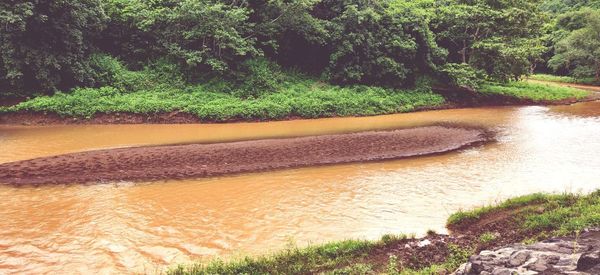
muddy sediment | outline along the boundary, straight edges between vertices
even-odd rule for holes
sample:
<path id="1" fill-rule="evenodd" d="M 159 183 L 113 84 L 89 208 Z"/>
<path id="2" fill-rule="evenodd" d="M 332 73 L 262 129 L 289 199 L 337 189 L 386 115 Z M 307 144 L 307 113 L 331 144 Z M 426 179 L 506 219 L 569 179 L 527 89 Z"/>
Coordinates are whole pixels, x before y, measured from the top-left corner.
<path id="1" fill-rule="evenodd" d="M 82 152 L 8 163 L 0 164 L 0 183 L 16 185 L 65 184 L 78 183 L 96 183 L 120 181 L 141 181 L 173 179 L 196 178 L 297 167 L 345 163 L 394 159 L 440 153 L 458 149 L 489 140 L 490 134 L 482 129 L 445 126 L 429 126 L 418 128 L 373 132 L 280 139 L 275 139 L 209 144 L 195 144 L 141 147 L 102 150 Z"/>

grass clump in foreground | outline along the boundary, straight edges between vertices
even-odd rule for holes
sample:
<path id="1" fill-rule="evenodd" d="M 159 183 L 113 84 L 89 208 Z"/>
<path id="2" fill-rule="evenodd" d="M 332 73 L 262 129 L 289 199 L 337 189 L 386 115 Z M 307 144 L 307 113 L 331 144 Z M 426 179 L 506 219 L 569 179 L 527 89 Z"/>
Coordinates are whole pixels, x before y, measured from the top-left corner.
<path id="1" fill-rule="evenodd" d="M 167 274 L 177 275 L 190 274 L 312 274 L 316 273 L 333 275 L 338 274 L 376 274 L 380 273 L 404 275 L 415 274 L 438 274 L 443 271 L 455 270 L 474 252 L 470 249 L 466 249 L 452 244 L 448 245 L 449 255 L 445 262 L 418 269 L 403 268 L 403 261 L 392 255 L 383 265 L 369 261 L 370 254 L 377 249 L 381 249 L 396 242 L 406 240 L 408 236 L 402 235 L 395 236 L 387 235 L 379 241 L 369 241 L 351 240 L 330 243 L 319 246 L 312 246 L 305 248 L 288 248 L 278 253 L 269 256 L 249 257 L 228 262 L 217 260 L 204 264 L 198 263 L 186 266 L 179 266 L 168 271 Z"/>
<path id="2" fill-rule="evenodd" d="M 466 261 L 470 255 L 477 252 L 472 248 L 482 245 L 490 245 L 505 238 L 490 231 L 493 227 L 488 228 L 482 227 L 475 230 L 483 233 L 471 237 L 471 243 L 456 244 L 448 243 L 447 249 L 448 253 L 444 262 L 426 265 L 418 269 L 408 268 L 405 264 L 407 259 L 396 257 L 397 250 L 404 247 L 407 236 L 386 235 L 377 241 L 350 240 L 303 248 L 291 247 L 269 256 L 247 257 L 232 261 L 215 260 L 207 263 L 197 263 L 185 266 L 179 266 L 166 272 L 170 274 L 311 274 L 315 273 L 328 274 L 441 274 L 454 271 L 458 266 Z M 489 206 L 467 211 L 461 211 L 451 216 L 448 221 L 449 228 L 460 224 L 475 224 L 478 220 L 494 214 L 503 213 L 501 223 L 512 220 L 518 223 L 507 223 L 507 226 L 517 226 L 517 228 L 507 228 L 503 234 L 511 233 L 526 242 L 535 240 L 522 233 L 526 231 L 532 232 L 541 237 L 557 236 L 574 234 L 588 227 L 600 226 L 600 190 L 587 195 L 561 194 L 533 194 L 507 200 L 495 206 Z M 392 255 L 382 260 L 381 255 Z M 416 259 L 425 263 L 427 259 Z"/>
<path id="3" fill-rule="evenodd" d="M 203 120 L 212 121 L 279 119 L 296 116 L 306 118 L 341 116 L 363 116 L 396 113 L 413 111 L 419 108 L 439 106 L 445 102 L 443 97 L 432 92 L 430 88 L 418 88 L 411 90 L 397 90 L 377 87 L 359 86 L 342 87 L 323 83 L 314 80 L 297 78 L 285 82 L 276 91 L 262 93 L 248 97 L 222 91 L 218 84 L 211 83 L 181 88 L 162 86 L 155 88 L 136 91 L 126 91 L 109 86 L 98 88 L 84 88 L 76 89 L 69 93 L 58 93 L 52 96 L 41 96 L 1 110 L 5 112 L 30 111 L 55 113 L 62 116 L 90 118 L 99 113 L 110 113 L 121 112 L 143 114 L 163 113 L 177 111 L 192 114 Z"/>
<path id="4" fill-rule="evenodd" d="M 212 261 L 208 263 L 198 263 L 187 266 L 180 266 L 169 271 L 168 274 L 281 274 L 304 274 L 337 269 L 339 271 L 351 268 L 357 268 L 366 272 L 372 270 L 371 265 L 357 263 L 360 259 L 368 257 L 369 253 L 375 249 L 384 246 L 390 242 L 406 239 L 408 237 L 403 235 L 398 236 L 386 235 L 386 237 L 376 242 L 360 240 L 349 240 L 338 242 L 333 242 L 322 245 L 314 246 L 310 246 L 305 248 L 289 247 L 277 253 L 271 255 L 254 257 L 247 257 L 237 260 L 226 262 L 219 260 Z"/>
<path id="5" fill-rule="evenodd" d="M 485 215 L 505 211 L 508 215 L 519 216 L 521 229 L 536 232 L 547 232 L 554 235 L 568 235 L 582 230 L 589 227 L 600 226 L 600 189 L 588 195 L 562 194 L 543 194 L 539 193 L 510 199 L 495 206 L 488 206 L 469 211 L 460 211 L 450 216 L 448 220 L 448 227 L 451 227 L 467 223 L 473 223 Z"/>
<path id="6" fill-rule="evenodd" d="M 600 82 L 596 81 L 595 78 L 591 77 L 583 78 L 577 78 L 569 76 L 560 76 L 545 74 L 536 74 L 529 76 L 529 80 L 530 79 L 542 81 L 558 82 L 565 83 L 581 84 L 592 85 L 600 85 Z"/>
<path id="7" fill-rule="evenodd" d="M 574 88 L 557 86 L 545 84 L 530 83 L 522 81 L 518 81 L 516 82 L 511 82 L 504 84 L 489 83 L 481 85 L 479 91 L 485 94 L 498 95 L 512 97 L 540 102 L 549 101 L 555 101 L 569 99 L 582 99 L 589 95 L 589 92 Z"/>

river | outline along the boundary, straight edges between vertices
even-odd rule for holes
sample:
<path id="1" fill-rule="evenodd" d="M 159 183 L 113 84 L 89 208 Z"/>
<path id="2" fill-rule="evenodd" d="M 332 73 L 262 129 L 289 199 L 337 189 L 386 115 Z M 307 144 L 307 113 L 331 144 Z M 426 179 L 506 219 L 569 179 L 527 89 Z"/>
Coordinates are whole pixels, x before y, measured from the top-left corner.
<path id="1" fill-rule="evenodd" d="M 120 125 L 0 126 L 0 163 L 86 150 L 157 144 L 205 143 L 403 128 L 447 122 L 487 127 L 498 131 L 498 141 L 477 147 L 441 155 L 390 161 L 303 168 L 205 179 L 140 183 L 119 182 L 97 185 L 68 185 L 18 188 L 0 185 L 0 273 L 38 274 L 45 273 L 157 273 L 167 267 L 193 260 L 269 253 L 292 243 L 301 246 L 351 238 L 377 239 L 384 233 L 407 233 L 424 234 L 429 228 L 444 233 L 445 219 L 456 210 L 488 204 L 510 197 L 535 192 L 587 192 L 600 187 L 600 101 L 565 106 L 492 107 L 433 111 L 362 118 L 336 118 L 274 122 L 194 125 Z"/>

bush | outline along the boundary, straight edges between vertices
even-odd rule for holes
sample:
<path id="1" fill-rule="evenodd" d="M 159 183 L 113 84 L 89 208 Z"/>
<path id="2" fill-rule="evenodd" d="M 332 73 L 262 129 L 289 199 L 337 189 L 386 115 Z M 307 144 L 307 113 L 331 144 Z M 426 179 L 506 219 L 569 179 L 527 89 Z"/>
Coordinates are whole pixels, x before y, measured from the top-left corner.
<path id="1" fill-rule="evenodd" d="M 283 80 L 283 75 L 281 72 L 281 68 L 276 64 L 271 62 L 264 58 L 259 58 L 255 59 L 246 60 L 242 65 L 241 71 L 238 75 L 238 79 L 242 83 L 236 93 L 239 97 L 248 98 L 255 98 L 267 93 L 274 92 L 280 87 Z"/>
<path id="2" fill-rule="evenodd" d="M 442 73 L 442 78 L 450 83 L 450 84 L 455 86 L 476 89 L 482 84 L 486 77 L 484 72 L 475 69 L 469 65 L 464 63 L 448 63 L 443 66 L 440 70 Z"/>
<path id="3" fill-rule="evenodd" d="M 299 80 L 282 83 L 283 87 L 276 92 L 261 95 L 256 97 L 243 98 L 213 90 L 214 87 L 222 88 L 224 84 L 216 80 L 206 84 L 183 88 L 161 86 L 146 90 L 126 91 L 119 88 L 108 86 L 100 88 L 78 88 L 69 93 L 59 93 L 55 95 L 35 98 L 11 107 L 10 111 L 26 110 L 52 112 L 63 116 L 90 117 L 97 113 L 126 112 L 145 114 L 149 113 L 168 112 L 177 110 L 193 114 L 201 119 L 215 121 L 269 119 L 279 119 L 290 116 L 298 116 L 308 118 L 356 115 L 373 115 L 412 111 L 420 107 L 438 106 L 444 102 L 443 97 L 428 90 L 399 90 L 362 86 L 340 87 L 316 82 L 312 80 Z"/>
<path id="4" fill-rule="evenodd" d="M 107 86 L 111 86 L 120 90 L 131 92 L 141 90 L 147 90 L 156 88 L 160 86 L 175 87 L 182 87 L 186 84 L 184 78 L 179 66 L 164 59 L 159 60 L 147 66 L 142 70 L 138 71 L 131 71 L 119 60 L 111 56 L 103 54 L 94 54 L 90 60 L 90 64 L 93 70 L 93 76 L 95 80 L 96 87 Z"/>

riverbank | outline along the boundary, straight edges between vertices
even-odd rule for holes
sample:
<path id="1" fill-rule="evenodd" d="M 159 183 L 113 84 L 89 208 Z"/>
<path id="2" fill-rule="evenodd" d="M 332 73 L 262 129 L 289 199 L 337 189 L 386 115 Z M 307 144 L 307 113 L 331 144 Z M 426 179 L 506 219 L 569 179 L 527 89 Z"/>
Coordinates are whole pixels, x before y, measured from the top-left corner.
<path id="1" fill-rule="evenodd" d="M 444 109 L 485 106 L 528 105 L 559 105 L 600 99 L 600 93 L 593 93 L 569 87 L 559 87 L 553 83 L 539 83 L 517 82 L 506 84 L 486 84 L 478 91 L 469 89 L 437 87 L 408 90 L 395 90 L 365 86 L 341 87 L 315 82 L 305 81 L 291 86 L 287 89 L 255 98 L 242 98 L 219 92 L 207 92 L 206 88 L 200 87 L 183 91 L 177 90 L 144 91 L 123 93 L 110 87 L 95 89 L 80 89 L 68 94 L 59 93 L 53 96 L 44 96 L 31 99 L 9 107 L 0 107 L 0 124 L 46 125 L 51 124 L 129 124 L 152 123 L 168 124 L 199 123 L 215 123 L 249 121 L 268 121 L 345 116 L 367 116 Z"/>
<path id="2" fill-rule="evenodd" d="M 568 194 L 558 195 L 536 194 L 510 199 L 497 205 L 485 207 L 452 215 L 447 223 L 452 235 L 443 235 L 430 232 L 426 237 L 418 238 L 402 235 L 387 235 L 376 241 L 349 240 L 304 248 L 292 247 L 270 256 L 249 257 L 227 262 L 217 260 L 207 263 L 199 263 L 188 265 L 181 265 L 170 270 L 168 274 L 311 274 L 319 273 L 330 274 L 447 274 L 455 270 L 468 260 L 469 256 L 486 250 L 522 242 L 529 244 L 555 236 L 573 237 L 586 228 L 592 228 L 600 225 L 597 215 L 600 205 L 600 190 L 588 195 L 578 195 Z"/>
<path id="3" fill-rule="evenodd" d="M 600 88 L 600 81 L 597 81 L 594 77 L 581 78 L 577 78 L 569 76 L 561 76 L 545 74 L 533 74 L 528 77 L 529 80 L 533 80 L 545 82 L 553 82 L 561 84 L 577 84 L 585 86 L 595 86 Z"/>
<path id="4" fill-rule="evenodd" d="M 491 138 L 491 134 L 482 129 L 445 126 L 431 126 L 388 131 L 303 137 L 297 138 L 257 140 L 227 143 L 155 146 L 101 150 L 68 154 L 9 163 L 0 164 L 0 183 L 18 185 L 32 184 L 89 183 L 100 183 L 106 181 L 132 181 L 195 178 L 298 167 L 394 159 L 434 154 L 455 150 L 487 141 Z"/>

